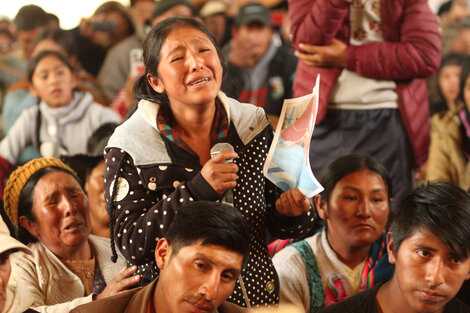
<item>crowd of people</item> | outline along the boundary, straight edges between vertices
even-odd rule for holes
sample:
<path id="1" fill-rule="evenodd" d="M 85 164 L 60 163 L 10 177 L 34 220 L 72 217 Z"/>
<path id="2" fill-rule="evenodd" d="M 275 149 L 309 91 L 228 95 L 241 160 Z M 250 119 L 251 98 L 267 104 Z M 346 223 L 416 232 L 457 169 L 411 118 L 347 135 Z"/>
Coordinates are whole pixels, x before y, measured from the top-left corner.
<path id="1" fill-rule="evenodd" d="M 2 138 L 0 142 L 0 313 L 37 312 L 138 312 L 147 313 L 214 312 L 244 312 L 267 307 L 281 311 L 289 304 L 301 312 L 374 312 L 431 313 L 470 312 L 470 7 L 462 0 L 445 1 L 434 14 L 427 0 L 130 0 L 128 6 L 107 0 L 73 29 L 62 30 L 59 17 L 33 4 L 21 7 L 13 20 L 0 16 L 0 93 Z M 306 160 L 324 190 L 310 199 L 298 187 L 279 187 L 264 176 L 263 167 L 280 120 L 284 100 L 311 94 L 319 75 L 320 83 L 316 122 Z"/>

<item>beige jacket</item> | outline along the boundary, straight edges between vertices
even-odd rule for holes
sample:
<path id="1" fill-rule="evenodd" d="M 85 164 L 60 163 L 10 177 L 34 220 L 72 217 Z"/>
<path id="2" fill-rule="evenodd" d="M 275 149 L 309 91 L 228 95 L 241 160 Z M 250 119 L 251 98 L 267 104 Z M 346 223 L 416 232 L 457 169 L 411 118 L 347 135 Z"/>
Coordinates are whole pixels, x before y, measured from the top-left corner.
<path id="1" fill-rule="evenodd" d="M 426 179 L 430 181 L 439 181 L 451 183 L 467 190 L 470 185 L 470 166 L 462 153 L 461 146 L 462 139 L 459 127 L 460 121 L 456 112 L 449 111 L 435 114 L 431 120 L 431 141 L 426 173 Z"/>
<path id="2" fill-rule="evenodd" d="M 24 253 L 17 253 L 11 256 L 12 266 L 12 275 L 16 281 L 11 285 L 16 285 L 13 301 L 14 304 L 7 313 L 22 312 L 28 308 L 41 312 L 56 313 L 68 312 L 73 308 L 79 305 L 92 301 L 92 294 L 85 296 L 85 289 L 79 277 L 71 271 L 48 249 L 40 243 L 35 243 L 30 246 L 33 255 L 28 255 Z M 125 260 L 120 256 L 116 264 L 110 260 L 111 256 L 110 242 L 108 238 L 98 237 L 90 234 L 89 240 L 101 271 L 107 284 L 114 279 L 120 269 L 125 266 Z"/>

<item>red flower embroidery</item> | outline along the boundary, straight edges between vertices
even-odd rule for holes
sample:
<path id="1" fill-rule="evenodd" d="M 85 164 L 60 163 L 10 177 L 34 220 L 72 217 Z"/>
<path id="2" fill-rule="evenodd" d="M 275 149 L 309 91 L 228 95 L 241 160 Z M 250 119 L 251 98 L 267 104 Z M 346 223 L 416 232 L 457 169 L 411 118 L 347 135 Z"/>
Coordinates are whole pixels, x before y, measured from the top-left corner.
<path id="1" fill-rule="evenodd" d="M 371 21 L 369 24 L 369 28 L 372 32 L 373 31 L 377 33 L 380 33 L 381 31 L 381 26 L 378 22 L 374 21 Z"/>
<path id="2" fill-rule="evenodd" d="M 360 28 L 355 31 L 354 30 L 353 37 L 354 39 L 360 41 L 364 40 L 366 36 L 366 32 L 361 28 Z"/>

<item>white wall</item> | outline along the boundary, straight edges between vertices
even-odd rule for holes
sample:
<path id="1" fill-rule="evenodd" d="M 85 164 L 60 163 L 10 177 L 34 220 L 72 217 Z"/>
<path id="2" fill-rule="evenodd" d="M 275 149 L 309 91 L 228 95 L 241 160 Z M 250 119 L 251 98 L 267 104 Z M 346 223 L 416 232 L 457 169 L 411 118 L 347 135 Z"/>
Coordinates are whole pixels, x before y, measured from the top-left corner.
<path id="1" fill-rule="evenodd" d="M 23 0 L 0 0 L 0 15 L 5 15 L 11 19 L 13 19 L 19 9 L 23 6 L 29 4 L 34 4 L 40 6 L 47 12 L 53 13 L 59 17 L 62 28 L 67 29 L 73 28 L 78 25 L 79 22 L 82 17 L 87 17 L 91 16 L 96 8 L 102 3 L 107 1 L 101 0 Z M 127 0 L 116 0 L 127 6 L 130 2 Z"/>

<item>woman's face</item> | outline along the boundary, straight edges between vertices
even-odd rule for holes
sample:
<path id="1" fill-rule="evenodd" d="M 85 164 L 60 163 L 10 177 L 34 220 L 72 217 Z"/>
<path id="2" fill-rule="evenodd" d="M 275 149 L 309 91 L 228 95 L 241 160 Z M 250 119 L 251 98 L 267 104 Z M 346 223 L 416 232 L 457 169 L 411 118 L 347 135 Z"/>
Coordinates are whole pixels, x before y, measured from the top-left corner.
<path id="1" fill-rule="evenodd" d="M 184 107 L 198 107 L 213 104 L 221 85 L 223 69 L 215 47 L 207 36 L 201 30 L 186 26 L 180 26 L 169 33 L 164 43 L 160 52 L 160 60 L 157 71 L 160 77 L 149 77 L 149 82 L 157 93 L 166 93 L 170 101 L 170 104 L 173 110 Z"/>
<path id="2" fill-rule="evenodd" d="M 448 65 L 443 67 L 440 71 L 439 76 L 439 87 L 442 94 L 446 102 L 454 102 L 457 98 L 459 94 L 460 90 L 460 81 L 461 67 L 458 65 Z"/>
<path id="3" fill-rule="evenodd" d="M 468 110 L 470 110 L 470 75 L 468 75 L 464 85 L 463 95 L 465 104 Z"/>
<path id="4" fill-rule="evenodd" d="M 60 171 L 56 171 L 45 174 L 37 183 L 33 192 L 33 206 L 32 211 L 35 221 L 30 221 L 27 228 L 30 233 L 55 254 L 59 256 L 64 255 L 69 255 L 80 248 L 86 241 L 90 232 L 90 222 L 88 202 L 87 198 L 77 181 L 70 174 Z"/>
<path id="5" fill-rule="evenodd" d="M 327 222 L 328 232 L 328 238 L 332 246 L 341 246 L 349 249 L 354 248 L 359 248 L 369 245 L 378 239 L 385 229 L 387 222 L 389 210 L 388 192 L 384 181 L 380 175 L 367 169 L 365 169 L 351 173 L 345 176 L 337 182 L 330 196 L 329 203 L 326 205 L 323 201 L 318 207 L 318 211 L 321 218 Z"/>
<path id="6" fill-rule="evenodd" d="M 90 216 L 92 224 L 92 232 L 93 234 L 96 228 L 102 228 L 109 229 L 109 217 L 106 211 L 105 205 L 104 190 L 104 183 L 105 163 L 103 159 L 96 167 L 92 169 L 87 178 L 85 185 L 85 190 L 88 196 L 90 211 Z"/>
<path id="7" fill-rule="evenodd" d="M 2 312 L 4 305 L 6 301 L 6 291 L 11 271 L 11 267 L 9 259 L 10 251 L 5 251 L 7 252 L 0 253 L 0 312 Z"/>
<path id="8" fill-rule="evenodd" d="M 60 59 L 53 55 L 48 55 L 41 59 L 38 63 L 32 77 L 32 93 L 47 103 L 52 108 L 56 108 L 65 106 L 71 102 L 73 98 L 73 90 L 76 85 L 75 79 L 70 69 Z"/>

